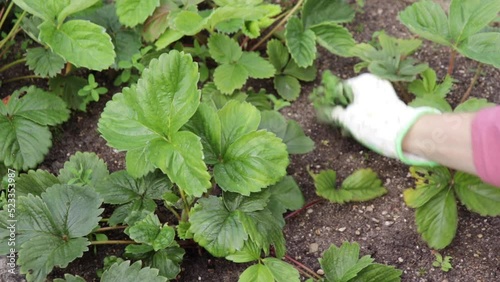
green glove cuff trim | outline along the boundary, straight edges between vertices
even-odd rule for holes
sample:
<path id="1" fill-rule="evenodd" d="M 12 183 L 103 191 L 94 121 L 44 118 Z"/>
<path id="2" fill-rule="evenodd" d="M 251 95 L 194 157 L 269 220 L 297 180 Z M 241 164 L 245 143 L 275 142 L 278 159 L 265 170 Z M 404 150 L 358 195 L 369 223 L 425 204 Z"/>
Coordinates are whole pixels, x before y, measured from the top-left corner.
<path id="1" fill-rule="evenodd" d="M 404 138 L 408 132 L 417 121 L 421 117 L 425 115 L 432 114 L 442 114 L 439 110 L 432 108 L 428 107 L 416 108 L 418 112 L 408 124 L 404 126 L 398 134 L 396 138 L 396 154 L 399 159 L 404 163 L 408 165 L 417 166 L 428 166 L 432 167 L 440 165 L 434 161 L 413 160 L 407 157 L 403 151 L 402 144 Z"/>

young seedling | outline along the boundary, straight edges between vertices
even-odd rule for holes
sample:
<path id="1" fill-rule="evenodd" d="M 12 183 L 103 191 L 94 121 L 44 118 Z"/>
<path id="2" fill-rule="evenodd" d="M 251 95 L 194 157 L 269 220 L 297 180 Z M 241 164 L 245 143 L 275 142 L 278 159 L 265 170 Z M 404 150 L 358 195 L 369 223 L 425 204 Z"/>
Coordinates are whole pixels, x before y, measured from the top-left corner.
<path id="1" fill-rule="evenodd" d="M 452 257 L 450 256 L 446 256 L 443 258 L 441 254 L 436 252 L 435 254 L 434 252 L 435 257 L 435 261 L 432 264 L 434 267 L 439 268 L 444 272 L 447 272 L 453 268 L 451 262 Z"/>
<path id="2" fill-rule="evenodd" d="M 95 80 L 95 78 L 93 74 L 89 74 L 88 79 L 88 84 L 78 91 L 78 95 L 82 97 L 90 97 L 95 101 L 97 102 L 99 100 L 99 96 L 104 94 L 108 92 L 108 89 L 104 87 L 99 87 L 98 83 Z"/>

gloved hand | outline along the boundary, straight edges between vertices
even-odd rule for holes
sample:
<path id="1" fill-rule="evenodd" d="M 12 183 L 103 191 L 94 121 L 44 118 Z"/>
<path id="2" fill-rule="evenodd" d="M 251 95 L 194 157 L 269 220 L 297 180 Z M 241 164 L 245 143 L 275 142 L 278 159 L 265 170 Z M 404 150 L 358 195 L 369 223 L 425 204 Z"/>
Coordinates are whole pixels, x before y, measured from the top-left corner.
<path id="1" fill-rule="evenodd" d="M 427 107 L 413 108 L 408 106 L 399 99 L 390 82 L 379 78 L 371 74 L 364 74 L 346 81 L 351 88 L 353 93 L 353 102 L 345 108 L 338 106 L 333 109 L 332 114 L 332 119 L 350 132 L 352 136 L 365 146 L 378 153 L 386 156 L 399 159 L 403 162 L 410 165 L 424 165 L 430 166 L 438 164 L 411 154 L 403 153 L 402 144 L 404 138 L 406 134 L 419 117 L 428 114 L 440 114 L 439 110 Z"/>

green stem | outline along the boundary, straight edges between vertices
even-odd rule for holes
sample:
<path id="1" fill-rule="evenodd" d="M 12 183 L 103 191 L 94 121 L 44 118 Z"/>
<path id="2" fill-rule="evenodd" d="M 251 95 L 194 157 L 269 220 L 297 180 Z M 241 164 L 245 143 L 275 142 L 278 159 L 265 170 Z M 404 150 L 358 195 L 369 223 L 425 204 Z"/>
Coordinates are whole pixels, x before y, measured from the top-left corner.
<path id="1" fill-rule="evenodd" d="M 127 228 L 129 226 L 113 226 L 111 227 L 103 227 L 98 229 L 94 231 L 94 233 L 97 232 L 102 232 L 114 230 L 123 229 Z"/>
<path id="2" fill-rule="evenodd" d="M 254 51 L 268 39 L 280 28 L 285 24 L 288 20 L 301 6 L 304 0 L 299 0 L 296 4 L 286 15 L 273 29 L 262 38 L 260 39 L 258 43 L 253 46 L 250 50 L 250 51 Z"/>
<path id="3" fill-rule="evenodd" d="M 189 207 L 186 196 L 181 188 L 179 188 L 179 192 L 183 202 L 184 208 L 184 212 L 183 212 L 181 217 L 181 221 L 188 221 L 189 209 Z"/>
<path id="4" fill-rule="evenodd" d="M 25 76 L 17 77 L 2 81 L 4 82 L 2 83 L 7 83 L 21 80 L 26 79 L 43 79 L 43 77 L 36 75 L 29 75 Z"/>
<path id="5" fill-rule="evenodd" d="M 19 26 L 21 24 L 22 20 L 26 14 L 28 12 L 24 11 L 23 12 L 19 18 L 17 20 L 14 26 L 9 33 L 6 38 L 3 39 L 0 43 L 0 50 L 5 44 L 5 43 L 9 41 L 11 37 L 14 37 L 20 29 Z"/>
<path id="6" fill-rule="evenodd" d="M 23 59 L 19 59 L 8 64 L 3 66 L 3 67 L 0 68 L 0 72 L 2 72 L 18 64 L 26 62 L 26 58 L 21 58 Z"/>
<path id="7" fill-rule="evenodd" d="M 3 15 L 2 13 L 0 24 L 0 29 L 1 29 L 6 19 L 12 8 L 14 4 L 14 2 L 11 2 L 7 8 L 7 9 Z"/>
<path id="8" fill-rule="evenodd" d="M 181 221 L 181 217 L 177 211 L 173 208 L 167 205 L 165 205 L 165 209 L 166 208 L 176 217 L 178 221 Z"/>
<path id="9" fill-rule="evenodd" d="M 108 222 L 109 220 L 109 218 L 103 218 L 99 221 L 102 222 Z"/>
<path id="10" fill-rule="evenodd" d="M 133 244 L 137 244 L 137 242 L 130 240 L 109 240 L 105 241 L 92 241 L 91 240 L 90 245 L 99 245 L 116 244 L 128 244 L 126 245 Z"/>
<path id="11" fill-rule="evenodd" d="M 460 101 L 460 103 L 462 103 L 466 101 L 469 97 L 474 87 L 474 86 L 479 78 L 479 76 L 480 76 L 483 64 L 479 62 L 474 76 L 467 90 L 462 97 Z"/>

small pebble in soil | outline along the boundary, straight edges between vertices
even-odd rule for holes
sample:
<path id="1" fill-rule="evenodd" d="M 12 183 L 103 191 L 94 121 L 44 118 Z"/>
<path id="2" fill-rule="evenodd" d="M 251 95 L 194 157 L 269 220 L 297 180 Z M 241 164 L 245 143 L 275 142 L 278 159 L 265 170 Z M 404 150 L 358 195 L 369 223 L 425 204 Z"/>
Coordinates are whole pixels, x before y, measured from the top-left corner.
<path id="1" fill-rule="evenodd" d="M 355 234 L 359 236 L 361 234 L 359 230 L 357 230 L 356 229 Z"/>
<path id="2" fill-rule="evenodd" d="M 313 209 L 308 209 L 307 212 L 309 214 L 313 213 Z"/>
<path id="3" fill-rule="evenodd" d="M 377 223 L 381 222 L 379 220 L 375 218 L 371 218 L 372 221 L 376 223 Z"/>
<path id="4" fill-rule="evenodd" d="M 317 272 L 317 274 L 322 275 L 324 275 L 324 271 L 322 269 L 318 269 Z"/>
<path id="5" fill-rule="evenodd" d="M 318 252 L 319 248 L 319 244 L 317 243 L 311 243 L 309 247 L 309 251 L 310 253 L 314 253 Z"/>
<path id="6" fill-rule="evenodd" d="M 366 208 L 367 213 L 368 212 L 373 212 L 374 208 L 374 206 L 372 205 L 368 206 Z"/>
<path id="7" fill-rule="evenodd" d="M 403 258 L 399 257 L 398 260 L 399 263 L 402 263 L 404 261 Z"/>
<path id="8" fill-rule="evenodd" d="M 389 213 L 386 211 L 382 211 L 382 215 L 387 215 Z"/>
<path id="9" fill-rule="evenodd" d="M 384 224 L 386 226 L 392 226 L 394 223 L 394 221 L 385 221 Z"/>
<path id="10" fill-rule="evenodd" d="M 483 238 L 483 235 L 482 234 L 478 234 L 477 236 L 479 239 Z"/>
<path id="11" fill-rule="evenodd" d="M 342 227 L 336 230 L 340 231 L 338 232 L 344 232 L 346 229 L 346 227 Z"/>

